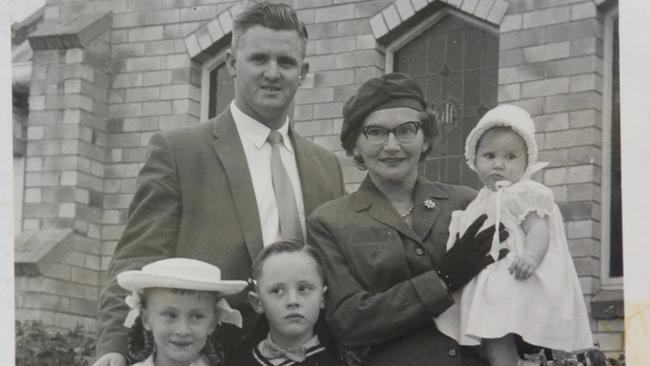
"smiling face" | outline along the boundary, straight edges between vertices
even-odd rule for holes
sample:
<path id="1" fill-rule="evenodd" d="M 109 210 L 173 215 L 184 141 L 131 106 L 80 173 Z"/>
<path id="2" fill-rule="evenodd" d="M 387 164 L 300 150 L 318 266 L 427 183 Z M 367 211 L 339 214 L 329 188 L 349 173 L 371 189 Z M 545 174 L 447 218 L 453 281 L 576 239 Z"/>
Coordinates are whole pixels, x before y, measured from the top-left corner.
<path id="1" fill-rule="evenodd" d="M 283 252 L 272 255 L 265 259 L 257 284 L 256 292 L 250 292 L 249 298 L 254 309 L 259 313 L 264 313 L 269 321 L 271 338 L 273 342 L 284 348 L 301 345 L 313 337 L 313 328 L 318 318 L 320 309 L 324 308 L 324 293 L 326 289 L 323 278 L 317 269 L 317 263 L 313 258 L 303 251 Z"/>
<path id="2" fill-rule="evenodd" d="M 509 128 L 503 127 L 492 128 L 485 132 L 478 142 L 476 153 L 476 170 L 479 178 L 485 186 L 494 191 L 496 182 L 506 180 L 515 183 L 523 176 L 527 166 L 527 150 L 525 142 L 521 136 Z"/>
<path id="3" fill-rule="evenodd" d="M 159 366 L 187 366 L 200 357 L 200 353 L 206 343 L 208 337 L 215 329 L 217 322 L 217 311 L 216 307 L 217 295 L 209 292 L 191 291 L 181 291 L 169 289 L 157 288 L 146 291 L 146 306 L 143 310 L 144 328 L 152 332 L 156 346 L 156 355 L 155 364 Z"/>
<path id="4" fill-rule="evenodd" d="M 417 169 L 421 154 L 428 146 L 424 139 L 421 127 L 413 140 L 406 143 L 398 141 L 393 133 L 389 134 L 385 142 L 377 145 L 366 138 L 363 133 L 358 136 L 356 147 L 363 160 L 372 181 L 377 185 L 385 182 L 402 183 L 417 178 Z M 366 117 L 363 127 L 378 126 L 390 130 L 408 121 L 420 121 L 420 112 L 410 108 L 403 107 L 375 110 Z"/>
<path id="5" fill-rule="evenodd" d="M 308 71 L 308 63 L 304 62 L 302 51 L 302 41 L 297 31 L 291 30 L 275 30 L 257 25 L 246 30 L 237 43 L 237 48 L 229 50 L 226 56 L 226 63 L 230 74 L 234 77 L 235 89 L 235 104 L 247 115 L 265 124 L 273 129 L 278 127 L 284 123 L 290 105 L 303 77 Z"/>

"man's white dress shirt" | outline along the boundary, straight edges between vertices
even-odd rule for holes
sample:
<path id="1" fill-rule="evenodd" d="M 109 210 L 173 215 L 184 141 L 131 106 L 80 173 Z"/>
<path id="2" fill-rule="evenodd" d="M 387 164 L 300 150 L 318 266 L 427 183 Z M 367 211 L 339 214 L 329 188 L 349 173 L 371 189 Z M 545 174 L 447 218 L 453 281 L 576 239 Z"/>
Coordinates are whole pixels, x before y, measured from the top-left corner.
<path id="1" fill-rule="evenodd" d="M 264 246 L 283 239 L 280 234 L 279 214 L 272 181 L 271 162 L 271 145 L 267 140 L 270 128 L 242 112 L 233 101 L 230 106 L 231 111 L 244 151 L 254 189 L 262 232 Z M 278 130 L 283 138 L 283 145 L 280 150 L 281 158 L 292 184 L 298 208 L 298 212 L 303 233 L 305 233 L 305 218 L 303 198 L 293 146 L 288 135 L 289 124 L 288 119 Z"/>

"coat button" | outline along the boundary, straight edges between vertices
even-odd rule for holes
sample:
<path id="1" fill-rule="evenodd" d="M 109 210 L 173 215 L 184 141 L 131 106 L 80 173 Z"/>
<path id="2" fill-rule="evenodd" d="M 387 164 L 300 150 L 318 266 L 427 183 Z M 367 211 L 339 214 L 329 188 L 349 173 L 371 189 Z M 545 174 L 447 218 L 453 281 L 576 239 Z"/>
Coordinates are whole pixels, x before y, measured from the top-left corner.
<path id="1" fill-rule="evenodd" d="M 416 255 L 420 256 L 424 255 L 424 250 L 421 248 L 416 248 L 415 251 Z"/>
<path id="2" fill-rule="evenodd" d="M 457 352 L 455 348 L 451 348 L 450 350 L 449 348 L 448 355 L 450 357 L 455 357 L 457 356 Z"/>

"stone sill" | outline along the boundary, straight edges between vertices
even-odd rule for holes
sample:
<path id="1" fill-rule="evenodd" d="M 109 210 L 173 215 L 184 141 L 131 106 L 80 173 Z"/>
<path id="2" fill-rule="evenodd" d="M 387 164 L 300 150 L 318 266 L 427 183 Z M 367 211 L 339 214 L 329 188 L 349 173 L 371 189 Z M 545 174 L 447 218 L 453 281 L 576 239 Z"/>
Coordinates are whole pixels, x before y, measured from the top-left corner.
<path id="1" fill-rule="evenodd" d="M 81 16 L 69 19 L 62 19 L 46 20 L 33 32 L 27 37 L 30 45 L 33 50 L 42 50 L 80 48 L 83 47 L 103 33 L 111 30 L 112 20 L 112 12 L 106 12 L 101 14 L 85 14 Z"/>
<path id="2" fill-rule="evenodd" d="M 591 299 L 591 317 L 596 320 L 615 319 L 619 319 L 624 318 L 624 294 L 622 289 L 617 289 L 613 290 L 601 290 Z"/>
<path id="3" fill-rule="evenodd" d="M 55 264 L 66 254 L 75 248 L 89 245 L 89 239 L 78 235 L 69 229 L 59 229 L 57 230 L 49 230 L 27 231 L 22 232 L 15 238 L 14 249 L 14 269 L 16 277 L 23 276 L 42 276 L 47 275 L 51 267 Z"/>

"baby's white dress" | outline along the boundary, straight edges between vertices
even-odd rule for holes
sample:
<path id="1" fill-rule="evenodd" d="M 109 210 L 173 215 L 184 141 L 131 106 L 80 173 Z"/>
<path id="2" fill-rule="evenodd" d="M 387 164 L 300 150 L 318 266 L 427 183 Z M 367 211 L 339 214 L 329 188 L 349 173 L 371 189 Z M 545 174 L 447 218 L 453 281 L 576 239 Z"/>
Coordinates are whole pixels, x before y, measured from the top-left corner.
<path id="1" fill-rule="evenodd" d="M 457 303 L 434 319 L 439 330 L 464 345 L 479 345 L 481 338 L 499 338 L 509 333 L 519 334 L 527 343 L 552 349 L 572 352 L 593 348 L 593 341 L 581 288 L 567 243 L 561 214 L 549 188 L 528 178 L 502 189 L 501 198 L 501 221 L 507 229 L 510 235 L 505 244 L 510 251 L 507 257 L 488 266 L 462 289 L 453 294 Z M 525 280 L 517 280 L 507 271 L 514 255 L 523 252 L 525 247 L 525 236 L 521 224 L 530 212 L 548 218 L 550 230 L 548 251 L 533 275 Z M 457 233 L 463 234 L 470 224 L 483 213 L 489 214 L 484 227 L 494 225 L 497 193 L 484 187 L 464 211 L 452 212 L 448 249 L 454 244 Z M 492 248 L 491 253 L 499 249 Z"/>

